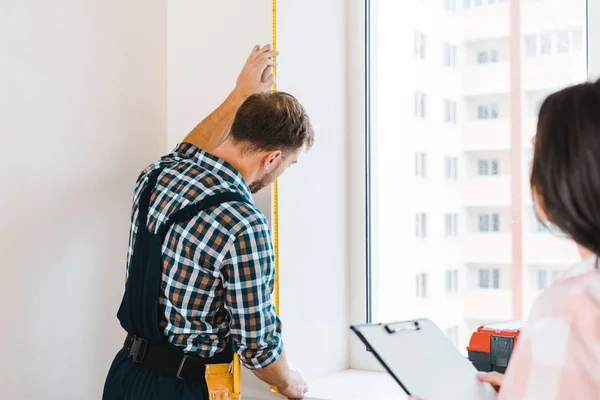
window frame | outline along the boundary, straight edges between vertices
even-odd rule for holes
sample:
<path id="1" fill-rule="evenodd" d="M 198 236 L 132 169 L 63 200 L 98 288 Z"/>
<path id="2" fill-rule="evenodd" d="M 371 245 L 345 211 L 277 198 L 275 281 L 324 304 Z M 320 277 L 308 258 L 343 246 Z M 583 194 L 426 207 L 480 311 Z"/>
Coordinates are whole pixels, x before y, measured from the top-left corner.
<path id="1" fill-rule="evenodd" d="M 371 129 L 376 130 L 377 120 L 371 117 L 377 105 L 371 103 L 370 97 L 371 85 L 377 84 L 377 76 L 371 76 L 371 71 L 376 67 L 377 43 L 377 30 L 370 28 L 372 19 L 377 15 L 376 0 L 349 0 L 348 5 L 348 37 L 350 45 L 346 47 L 348 52 L 348 102 L 347 106 L 349 123 L 349 171 L 350 180 L 349 197 L 349 229 L 350 297 L 350 322 L 354 324 L 375 321 L 374 310 L 378 309 L 371 294 L 377 288 L 372 286 L 377 279 L 377 270 L 372 265 L 377 262 L 377 255 L 371 249 L 373 242 L 377 240 L 377 234 L 368 235 L 367 231 L 376 232 L 377 219 L 371 208 L 368 193 L 377 190 L 378 183 L 370 177 L 377 174 L 377 167 L 371 164 L 370 159 L 376 156 L 376 138 L 371 135 Z M 600 78 L 600 24 L 594 22 L 600 20 L 600 0 L 588 0 L 588 19 L 587 28 L 581 31 L 581 51 L 586 51 L 588 62 L 588 76 L 594 80 Z M 382 371 L 381 366 L 360 341 L 351 340 L 350 349 L 350 367 L 356 369 Z M 461 10 L 467 11 L 478 10 L 470 1 L 462 1 Z"/>

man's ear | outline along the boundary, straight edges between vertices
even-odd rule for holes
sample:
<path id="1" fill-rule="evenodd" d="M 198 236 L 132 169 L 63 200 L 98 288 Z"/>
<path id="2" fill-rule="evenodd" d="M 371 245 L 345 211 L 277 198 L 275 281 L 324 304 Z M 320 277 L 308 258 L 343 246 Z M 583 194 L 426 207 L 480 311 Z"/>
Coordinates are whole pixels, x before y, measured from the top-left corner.
<path id="1" fill-rule="evenodd" d="M 279 150 L 275 150 L 268 153 L 264 163 L 265 169 L 269 170 L 274 166 L 278 165 L 280 161 L 279 161 L 282 157 L 282 152 Z"/>

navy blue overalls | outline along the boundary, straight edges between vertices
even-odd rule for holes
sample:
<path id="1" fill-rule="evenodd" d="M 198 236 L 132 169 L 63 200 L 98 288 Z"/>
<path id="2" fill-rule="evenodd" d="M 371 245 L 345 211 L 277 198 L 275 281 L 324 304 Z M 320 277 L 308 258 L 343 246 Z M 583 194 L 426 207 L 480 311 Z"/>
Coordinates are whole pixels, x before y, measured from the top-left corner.
<path id="1" fill-rule="evenodd" d="M 176 212 L 163 223 L 155 234 L 146 227 L 151 195 L 162 167 L 151 172 L 146 186 L 140 195 L 137 228 L 133 253 L 130 261 L 128 278 L 124 295 L 117 315 L 121 325 L 128 333 L 123 349 L 118 352 L 110 368 L 104 388 L 103 400 L 127 400 L 182 399 L 208 400 L 209 396 L 205 376 L 205 364 L 231 363 L 233 356 L 231 340 L 227 349 L 209 359 L 203 359 L 194 354 L 186 353 L 168 342 L 159 325 L 159 297 L 162 269 L 162 246 L 166 233 L 173 224 L 185 222 L 197 215 L 200 211 L 228 202 L 249 202 L 241 194 L 230 192 L 214 195 L 187 206 Z"/>

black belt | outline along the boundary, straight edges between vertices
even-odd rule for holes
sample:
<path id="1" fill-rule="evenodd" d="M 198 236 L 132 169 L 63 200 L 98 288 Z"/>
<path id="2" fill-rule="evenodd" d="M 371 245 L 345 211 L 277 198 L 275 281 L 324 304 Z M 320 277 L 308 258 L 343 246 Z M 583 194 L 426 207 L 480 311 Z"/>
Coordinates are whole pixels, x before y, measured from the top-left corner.
<path id="1" fill-rule="evenodd" d="M 169 376 L 175 377 L 189 383 L 199 383 L 205 380 L 206 363 L 200 357 L 187 355 L 179 349 L 172 347 L 162 346 L 153 344 L 144 339 L 131 334 L 128 334 L 124 343 L 124 350 L 129 358 L 135 363 L 144 365 L 156 371 Z"/>

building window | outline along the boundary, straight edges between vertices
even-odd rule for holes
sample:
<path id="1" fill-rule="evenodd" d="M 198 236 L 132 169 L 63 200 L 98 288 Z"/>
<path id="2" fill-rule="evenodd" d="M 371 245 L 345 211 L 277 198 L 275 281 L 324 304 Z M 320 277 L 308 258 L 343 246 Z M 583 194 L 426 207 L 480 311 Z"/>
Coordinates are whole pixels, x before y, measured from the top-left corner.
<path id="1" fill-rule="evenodd" d="M 427 215 L 424 213 L 417 213 L 415 219 L 415 233 L 416 237 L 420 238 L 424 238 L 427 237 Z"/>
<path id="2" fill-rule="evenodd" d="M 548 32 L 545 32 L 540 34 L 540 54 L 543 55 L 548 55 L 552 53 L 552 34 Z"/>
<path id="3" fill-rule="evenodd" d="M 477 161 L 477 174 L 480 176 L 499 175 L 499 167 L 497 159 L 481 159 Z"/>
<path id="4" fill-rule="evenodd" d="M 455 270 L 447 270 L 445 273 L 445 289 L 447 294 L 453 293 L 457 293 L 458 291 L 458 270 L 454 269 Z"/>
<path id="5" fill-rule="evenodd" d="M 458 161 L 457 157 L 450 157 L 446 156 L 444 160 L 444 178 L 447 180 L 457 180 L 457 167 Z"/>
<path id="6" fill-rule="evenodd" d="M 477 51 L 477 63 L 479 64 L 496 63 L 499 61 L 499 57 L 498 50 L 494 49 L 490 50 L 482 51 Z"/>
<path id="7" fill-rule="evenodd" d="M 477 119 L 481 120 L 490 119 L 495 119 L 499 118 L 499 105 L 497 104 L 486 104 L 482 105 L 478 105 L 477 108 Z"/>
<path id="8" fill-rule="evenodd" d="M 524 38 L 525 56 L 528 57 L 533 57 L 537 56 L 537 36 L 533 34 L 529 34 L 531 35 L 525 35 Z"/>
<path id="9" fill-rule="evenodd" d="M 483 268 L 478 270 L 478 279 L 479 277 L 478 287 L 482 289 L 499 289 L 500 285 L 500 273 L 499 269 L 495 268 L 489 269 Z"/>
<path id="10" fill-rule="evenodd" d="M 454 12 L 456 9 L 456 0 L 444 0 L 444 7 L 446 11 L 450 11 Z"/>
<path id="11" fill-rule="evenodd" d="M 478 232 L 499 232 L 500 228 L 499 214 L 495 213 L 490 214 L 482 214 L 478 215 Z"/>
<path id="12" fill-rule="evenodd" d="M 497 63 L 498 61 L 498 51 L 496 50 L 490 50 L 489 55 L 489 62 L 492 63 Z"/>
<path id="13" fill-rule="evenodd" d="M 421 92 L 417 92 L 416 91 L 414 100 L 415 102 L 414 107 L 415 105 L 414 113 L 415 111 L 415 116 L 422 118 L 425 118 L 426 114 L 426 97 L 425 93 Z"/>
<path id="14" fill-rule="evenodd" d="M 456 213 L 449 213 L 445 214 L 445 236 L 448 237 L 454 237 L 458 236 L 458 214 Z"/>
<path id="15" fill-rule="evenodd" d="M 556 33 L 557 49 L 557 53 L 568 53 L 570 49 L 570 32 L 568 31 L 560 31 Z"/>
<path id="16" fill-rule="evenodd" d="M 457 105 L 456 101 L 452 100 L 446 100 L 448 99 L 444 100 L 444 122 L 454 124 L 456 124 L 457 120 Z"/>
<path id="17" fill-rule="evenodd" d="M 487 64 L 489 61 L 488 56 L 488 52 L 486 51 L 482 51 L 477 53 L 477 63 L 480 64 Z"/>
<path id="18" fill-rule="evenodd" d="M 471 4 L 471 0 L 463 0 L 463 8 L 467 9 L 470 8 Z"/>
<path id="19" fill-rule="evenodd" d="M 483 0 L 474 0 L 474 6 L 482 6 L 483 2 Z"/>
<path id="20" fill-rule="evenodd" d="M 425 59 L 426 43 L 426 38 L 424 33 L 420 32 L 414 32 L 414 55 L 418 58 L 423 60 Z"/>
<path id="21" fill-rule="evenodd" d="M 426 298 L 427 296 L 427 273 L 419 273 L 416 277 L 416 297 L 419 298 Z"/>
<path id="22" fill-rule="evenodd" d="M 425 178 L 426 176 L 427 153 L 415 153 L 415 176 L 418 177 Z"/>
<path id="23" fill-rule="evenodd" d="M 454 326 L 446 329 L 446 335 L 448 339 L 452 342 L 454 346 L 458 346 L 459 330 L 458 326 Z"/>
<path id="24" fill-rule="evenodd" d="M 444 52 L 444 66 L 447 67 L 452 68 L 456 68 L 456 62 L 457 48 L 455 45 L 445 42 L 443 46 Z"/>

